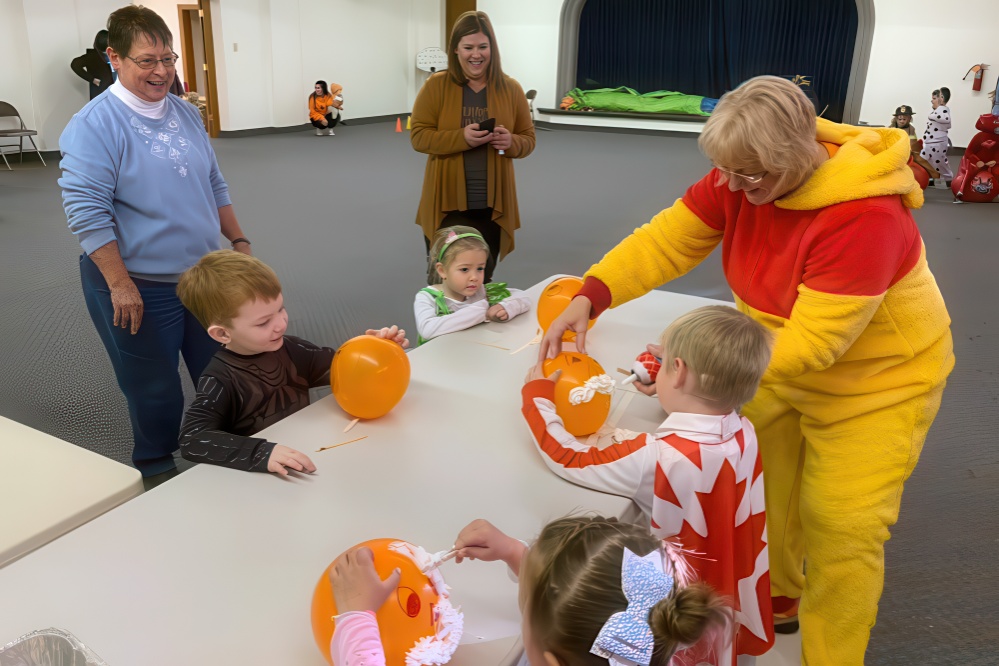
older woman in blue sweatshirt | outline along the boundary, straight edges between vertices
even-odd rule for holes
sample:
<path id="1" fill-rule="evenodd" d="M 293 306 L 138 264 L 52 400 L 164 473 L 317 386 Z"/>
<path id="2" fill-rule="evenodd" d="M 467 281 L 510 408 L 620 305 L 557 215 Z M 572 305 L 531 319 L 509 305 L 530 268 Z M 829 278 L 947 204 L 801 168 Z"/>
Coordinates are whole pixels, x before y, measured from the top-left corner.
<path id="1" fill-rule="evenodd" d="M 229 194 L 196 107 L 168 92 L 175 77 L 176 58 L 169 29 L 155 12 L 139 6 L 126 6 L 112 13 L 108 22 L 110 59 L 119 79 L 74 116 L 60 138 L 63 200 L 70 230 L 77 236 L 84 251 L 80 261 L 82 285 L 88 310 L 111 360 L 119 385 L 127 400 L 134 434 L 133 464 L 147 477 L 175 470 L 174 458 L 183 408 L 183 397 L 178 367 L 181 353 L 195 383 L 218 346 L 175 295 L 178 276 L 209 252 L 220 248 L 220 233 L 230 240 L 234 249 L 248 253 L 250 249 L 233 211 Z"/>

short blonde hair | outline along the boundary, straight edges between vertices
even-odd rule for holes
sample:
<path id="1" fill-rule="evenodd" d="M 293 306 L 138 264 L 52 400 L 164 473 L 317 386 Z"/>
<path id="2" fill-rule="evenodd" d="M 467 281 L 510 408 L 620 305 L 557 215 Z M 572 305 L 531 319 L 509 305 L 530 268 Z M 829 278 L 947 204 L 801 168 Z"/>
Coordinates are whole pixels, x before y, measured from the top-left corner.
<path id="1" fill-rule="evenodd" d="M 622 589 L 622 561 L 625 547 L 641 557 L 662 548 L 661 542 L 645 527 L 599 516 L 571 516 L 555 520 L 545 526 L 521 564 L 520 576 L 526 589 L 523 597 L 532 635 L 545 651 L 551 651 L 565 666 L 606 666 L 607 660 L 589 652 L 603 625 L 611 615 L 626 610 L 628 602 Z M 732 613 L 727 601 L 702 582 L 685 586 L 674 584 L 672 592 L 652 607 L 646 618 L 655 640 L 650 666 L 667 666 L 679 646 L 695 644 L 709 631 L 721 631 L 729 643 L 732 626 Z"/>
<path id="2" fill-rule="evenodd" d="M 479 231 L 471 227 L 458 225 L 438 229 L 435 233 L 428 257 L 428 285 L 440 284 L 442 280 L 436 269 L 437 264 L 441 262 L 446 270 L 457 255 L 466 250 L 482 250 L 486 252 L 488 262 L 490 255 L 489 247 Z M 447 243 L 447 239 L 452 234 L 463 237 Z"/>
<path id="3" fill-rule="evenodd" d="M 751 400 L 770 361 L 773 336 L 769 330 L 748 316 L 731 307 L 719 305 L 698 308 L 678 318 L 665 329 L 660 340 L 663 350 L 663 370 L 676 359 L 682 359 L 695 380 L 699 397 L 718 403 L 720 408 L 734 410 Z"/>
<path id="4" fill-rule="evenodd" d="M 256 300 L 273 301 L 282 294 L 281 283 L 273 270 L 257 258 L 231 250 L 218 250 L 206 255 L 182 275 L 177 287 L 177 293 L 182 303 L 206 329 L 213 325 L 229 326 L 245 303 Z"/>
<path id="5" fill-rule="evenodd" d="M 698 142 L 702 151 L 715 165 L 734 172 L 750 175 L 766 172 L 779 177 L 774 191 L 789 192 L 804 183 L 814 171 L 817 165 L 815 108 L 800 87 L 788 80 L 773 76 L 759 76 L 745 82 L 722 97 L 706 123 Z"/>

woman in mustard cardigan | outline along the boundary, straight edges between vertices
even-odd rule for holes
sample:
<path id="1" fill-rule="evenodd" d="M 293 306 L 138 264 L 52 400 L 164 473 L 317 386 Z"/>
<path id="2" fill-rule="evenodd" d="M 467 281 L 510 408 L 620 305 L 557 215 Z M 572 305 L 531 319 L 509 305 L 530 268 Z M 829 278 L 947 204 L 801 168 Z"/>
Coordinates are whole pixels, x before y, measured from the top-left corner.
<path id="1" fill-rule="evenodd" d="M 688 272 L 721 244 L 723 266 L 737 308 L 776 333 L 772 357 L 755 398 L 741 409 L 756 428 L 762 458 L 768 539 L 771 587 L 776 630 L 793 628 L 800 621 L 803 665 L 862 666 L 884 581 L 884 542 L 898 517 L 903 485 L 915 466 L 954 362 L 949 315 L 928 263 L 921 236 L 910 211 L 923 205 L 923 195 L 907 164 L 911 152 L 907 135 L 891 129 L 857 127 L 816 119 L 814 107 L 797 86 L 781 78 L 753 78 L 722 98 L 698 142 L 715 167 L 672 205 L 630 235 L 587 272 L 583 288 L 545 335 L 540 354 L 559 351 L 564 330 L 575 330 L 577 348 L 584 351 L 588 319 Z M 667 351 L 659 350 L 665 368 L 675 366 Z"/>
<path id="2" fill-rule="evenodd" d="M 520 84 L 502 73 L 499 51 L 490 21 L 484 12 L 466 12 L 457 19 L 450 37 L 448 71 L 432 74 L 417 96 L 412 114 L 411 141 L 415 150 L 428 154 L 424 183 L 416 223 L 423 229 L 427 250 L 437 228 L 459 225 L 470 226 L 479 231 L 489 246 L 491 256 L 484 278 L 489 281 L 496 263 L 514 249 L 514 234 L 520 224 L 512 159 L 527 157 L 535 147 L 535 133 L 526 98 Z M 495 128 L 491 131 L 479 128 L 479 122 L 495 119 Z"/>

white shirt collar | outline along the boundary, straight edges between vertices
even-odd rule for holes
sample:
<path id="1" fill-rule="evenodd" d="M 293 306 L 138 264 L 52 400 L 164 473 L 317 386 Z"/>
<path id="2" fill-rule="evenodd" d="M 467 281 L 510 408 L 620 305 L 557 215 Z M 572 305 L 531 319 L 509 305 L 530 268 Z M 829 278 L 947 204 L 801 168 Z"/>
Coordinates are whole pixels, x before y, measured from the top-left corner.
<path id="1" fill-rule="evenodd" d="M 670 414 L 656 431 L 656 438 L 660 439 L 671 434 L 675 434 L 683 438 L 701 443 L 721 443 L 734 437 L 736 433 L 742 429 L 742 424 L 740 415 L 734 411 L 725 415 L 709 415 L 675 412 Z"/>
<path id="2" fill-rule="evenodd" d="M 163 118 L 167 112 L 167 101 L 166 97 L 158 102 L 149 102 L 140 98 L 125 87 L 119 79 L 112 84 L 110 91 L 124 103 L 134 112 L 144 117 L 156 120 Z"/>

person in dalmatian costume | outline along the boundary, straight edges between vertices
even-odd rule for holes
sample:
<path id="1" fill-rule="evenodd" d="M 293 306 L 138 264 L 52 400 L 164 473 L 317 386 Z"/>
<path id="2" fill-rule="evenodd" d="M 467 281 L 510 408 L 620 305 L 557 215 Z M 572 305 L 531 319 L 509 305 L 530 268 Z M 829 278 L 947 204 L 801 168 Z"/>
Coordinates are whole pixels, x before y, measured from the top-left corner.
<path id="1" fill-rule="evenodd" d="M 927 161 L 940 173 L 940 177 L 950 184 L 953 178 L 953 172 L 950 166 L 947 153 L 949 145 L 948 132 L 952 124 L 950 110 L 947 105 L 950 97 L 950 92 L 948 88 L 943 87 L 933 91 L 931 99 L 932 110 L 927 117 L 927 126 L 923 136 L 923 146 L 920 156 Z"/>

